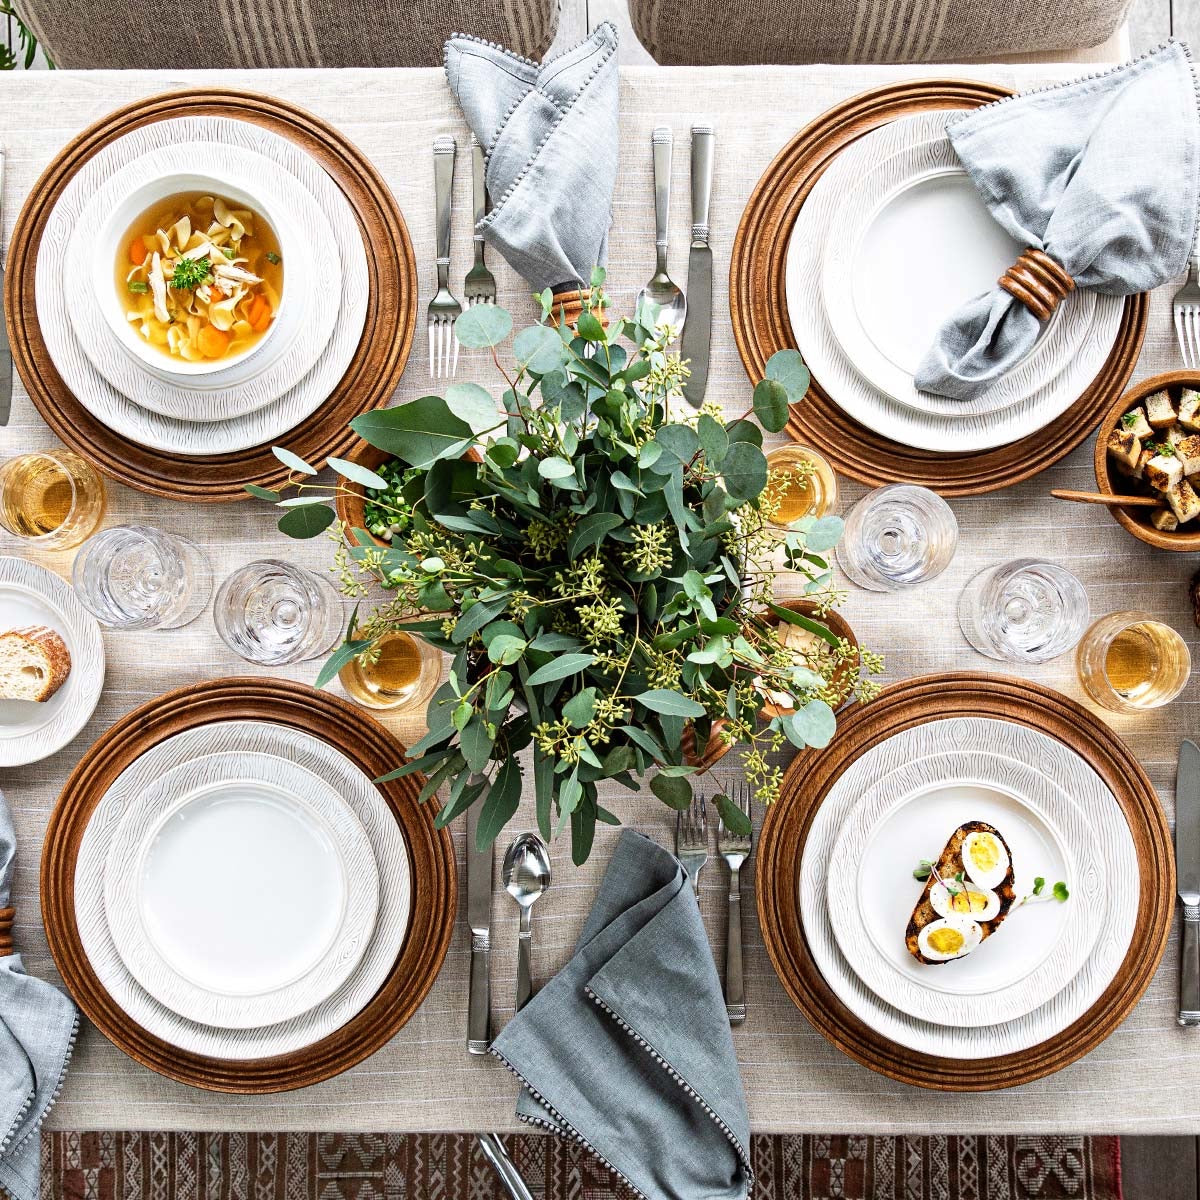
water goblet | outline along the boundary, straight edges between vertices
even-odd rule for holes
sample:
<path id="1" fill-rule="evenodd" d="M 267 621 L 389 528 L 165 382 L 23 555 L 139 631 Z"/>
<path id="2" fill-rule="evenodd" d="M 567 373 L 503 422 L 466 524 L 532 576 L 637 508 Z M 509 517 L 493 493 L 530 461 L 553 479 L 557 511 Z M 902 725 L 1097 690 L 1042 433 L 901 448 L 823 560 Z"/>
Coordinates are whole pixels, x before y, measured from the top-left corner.
<path id="1" fill-rule="evenodd" d="M 895 484 L 873 490 L 856 503 L 846 518 L 844 534 L 837 548 L 837 559 L 846 577 L 862 588 L 874 591 L 896 591 L 937 577 L 951 561 L 957 545 L 958 527 L 952 510 L 942 498 L 922 486 Z"/>

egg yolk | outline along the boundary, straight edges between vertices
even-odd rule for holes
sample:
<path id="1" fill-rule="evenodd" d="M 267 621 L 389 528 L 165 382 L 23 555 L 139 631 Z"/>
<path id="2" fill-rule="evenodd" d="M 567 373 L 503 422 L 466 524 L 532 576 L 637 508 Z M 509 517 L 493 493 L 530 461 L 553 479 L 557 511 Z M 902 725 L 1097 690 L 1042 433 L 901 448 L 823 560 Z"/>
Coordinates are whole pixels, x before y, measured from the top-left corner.
<path id="1" fill-rule="evenodd" d="M 981 834 L 973 841 L 970 852 L 973 864 L 981 871 L 992 871 L 999 865 L 1000 859 L 999 845 L 992 836 Z"/>
<path id="2" fill-rule="evenodd" d="M 986 907 L 986 899 L 981 893 L 972 890 L 965 893 L 959 892 L 952 895 L 950 899 L 950 907 L 957 912 L 980 912 Z"/>
<path id="3" fill-rule="evenodd" d="M 930 933 L 928 937 L 928 943 L 930 947 L 939 953 L 944 954 L 956 953 L 962 949 L 965 940 L 961 932 L 948 926 L 945 926 Z"/>

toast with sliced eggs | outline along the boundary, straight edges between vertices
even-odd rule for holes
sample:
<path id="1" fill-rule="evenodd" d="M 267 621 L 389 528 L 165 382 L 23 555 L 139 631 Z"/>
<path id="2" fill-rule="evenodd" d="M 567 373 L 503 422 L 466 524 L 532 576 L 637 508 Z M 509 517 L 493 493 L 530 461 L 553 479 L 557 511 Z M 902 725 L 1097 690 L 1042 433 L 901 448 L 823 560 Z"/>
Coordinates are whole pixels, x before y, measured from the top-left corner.
<path id="1" fill-rule="evenodd" d="M 937 966 L 966 956 L 999 927 L 1017 901 L 1012 858 L 1006 841 L 995 827 L 983 821 L 970 821 L 959 826 L 948 840 L 931 871 L 909 921 L 906 932 L 906 944 L 910 953 L 921 963 Z"/>

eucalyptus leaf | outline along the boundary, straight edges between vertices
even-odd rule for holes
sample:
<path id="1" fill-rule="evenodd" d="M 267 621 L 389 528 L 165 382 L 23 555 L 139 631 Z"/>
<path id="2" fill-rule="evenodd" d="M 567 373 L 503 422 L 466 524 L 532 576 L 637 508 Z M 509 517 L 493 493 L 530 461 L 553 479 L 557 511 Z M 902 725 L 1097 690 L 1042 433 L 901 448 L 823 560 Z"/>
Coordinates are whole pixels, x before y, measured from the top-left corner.
<path id="1" fill-rule="evenodd" d="M 632 698 L 649 710 L 662 714 L 687 718 L 701 717 L 707 713 L 704 706 L 678 692 L 668 689 L 653 689 L 640 693 Z"/>
<path id="2" fill-rule="evenodd" d="M 308 463 L 293 452 L 283 447 L 273 446 L 272 453 L 278 460 L 290 469 L 299 473 L 312 476 L 318 473 L 317 468 Z"/>
<path id="3" fill-rule="evenodd" d="M 530 674 L 527 682 L 531 687 L 547 683 L 579 673 L 595 661 L 595 656 L 591 654 L 570 653 L 559 656 Z"/>
<path id="4" fill-rule="evenodd" d="M 470 382 L 457 382 L 446 388 L 445 403 L 451 413 L 465 423 L 477 434 L 494 429 L 503 423 L 503 419 L 491 394 L 477 384 Z"/>
<path id="5" fill-rule="evenodd" d="M 385 489 L 389 486 L 387 481 L 374 471 L 360 464 L 329 455 L 327 461 L 328 465 L 340 475 L 356 483 L 372 489 Z"/>
<path id="6" fill-rule="evenodd" d="M 793 349 L 786 349 L 775 352 L 768 361 L 765 372 L 767 379 L 781 384 L 785 389 L 789 404 L 795 404 L 804 399 L 810 384 L 810 375 L 799 352 Z"/>
<path id="7" fill-rule="evenodd" d="M 788 391 L 783 384 L 772 379 L 764 379 L 757 384 L 753 393 L 753 410 L 762 427 L 769 432 L 780 432 L 785 428 L 788 416 L 789 402 Z"/>
<path id="8" fill-rule="evenodd" d="M 693 795 L 692 786 L 686 777 L 670 776 L 659 773 L 650 778 L 650 787 L 653 793 L 668 806 L 679 811 L 687 810 L 692 803 Z"/>
<path id="9" fill-rule="evenodd" d="M 805 542 L 808 550 L 817 553 L 829 550 L 835 547 L 842 537 L 844 530 L 844 522 L 841 517 L 830 515 L 816 519 L 806 531 Z"/>
<path id="10" fill-rule="evenodd" d="M 454 323 L 454 334 L 461 346 L 472 349 L 484 349 L 500 345 L 512 330 L 512 317 L 504 308 L 494 305 L 474 305 L 464 310 Z"/>
<path id="11" fill-rule="evenodd" d="M 349 640 L 338 647 L 322 667 L 314 683 L 314 687 L 318 689 L 322 688 L 336 676 L 343 667 L 372 645 L 371 640 Z"/>
<path id="12" fill-rule="evenodd" d="M 545 375 L 558 370 L 564 363 L 565 349 L 556 329 L 548 326 L 534 325 L 520 331 L 514 339 L 513 352 L 519 370 L 528 370 L 538 375 Z"/>
<path id="13" fill-rule="evenodd" d="M 277 525 L 279 531 L 290 537 L 301 540 L 317 536 L 329 527 L 337 517 L 335 511 L 326 505 L 310 505 L 291 509 L 282 516 Z"/>
<path id="14" fill-rule="evenodd" d="M 608 532 L 624 524 L 624 520 L 620 515 L 612 513 L 593 513 L 583 518 L 576 527 L 567 544 L 568 557 L 573 560 L 578 558 L 584 551 L 597 546 L 601 543 Z"/>
<path id="15" fill-rule="evenodd" d="M 481 852 L 488 850 L 504 827 L 515 814 L 519 806 L 522 782 L 521 771 L 516 758 L 510 758 L 502 762 L 484 800 L 476 828 L 476 849 Z"/>
<path id="16" fill-rule="evenodd" d="M 740 441 L 732 443 L 722 465 L 722 476 L 726 490 L 731 497 L 742 500 L 756 499 L 766 487 L 768 475 L 766 458 L 760 449 L 749 442 Z"/>
<path id="17" fill-rule="evenodd" d="M 441 397 L 427 396 L 393 408 L 372 410 L 353 419 L 350 423 L 352 429 L 368 443 L 388 452 L 414 467 L 428 469 L 437 459 L 461 455 L 473 443 L 473 432 L 470 426 L 452 412 Z"/>
<path id="18" fill-rule="evenodd" d="M 736 837 L 751 837 L 753 831 L 751 819 L 745 812 L 726 795 L 721 792 L 714 796 L 713 801 L 716 808 L 726 829 Z"/>

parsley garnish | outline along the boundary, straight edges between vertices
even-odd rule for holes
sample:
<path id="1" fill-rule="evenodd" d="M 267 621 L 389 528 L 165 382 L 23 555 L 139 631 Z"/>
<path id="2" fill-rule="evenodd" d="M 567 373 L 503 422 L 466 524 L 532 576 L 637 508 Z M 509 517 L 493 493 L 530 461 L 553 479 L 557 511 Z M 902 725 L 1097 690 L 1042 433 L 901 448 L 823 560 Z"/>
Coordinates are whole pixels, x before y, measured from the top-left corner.
<path id="1" fill-rule="evenodd" d="M 210 267 L 207 260 L 182 258 L 175 261 L 171 282 L 171 286 L 176 289 L 185 290 L 193 290 L 211 281 Z"/>

